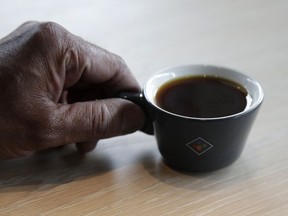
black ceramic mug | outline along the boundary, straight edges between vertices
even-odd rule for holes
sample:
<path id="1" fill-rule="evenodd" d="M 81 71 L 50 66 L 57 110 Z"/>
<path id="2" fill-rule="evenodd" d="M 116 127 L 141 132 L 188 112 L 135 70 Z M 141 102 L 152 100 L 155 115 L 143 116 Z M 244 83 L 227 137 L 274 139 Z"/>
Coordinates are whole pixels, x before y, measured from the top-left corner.
<path id="1" fill-rule="evenodd" d="M 237 71 L 218 66 L 198 65 L 188 65 L 165 69 L 153 75 L 148 81 L 144 88 L 142 93 L 137 94 L 122 93 L 121 97 L 132 101 L 141 106 L 147 115 L 147 121 L 143 131 L 149 134 L 154 134 L 156 138 L 159 150 L 167 164 L 178 170 L 197 172 L 213 171 L 227 166 L 234 162 L 240 156 L 259 108 L 263 100 L 264 94 L 260 84 L 255 80 Z M 244 87 L 250 97 L 245 109 L 238 112 L 222 116 L 208 117 L 187 116 L 169 111 L 159 105 L 156 98 L 157 93 L 161 87 L 172 80 L 184 78 L 182 77 L 212 77 L 219 78 L 231 81 Z"/>

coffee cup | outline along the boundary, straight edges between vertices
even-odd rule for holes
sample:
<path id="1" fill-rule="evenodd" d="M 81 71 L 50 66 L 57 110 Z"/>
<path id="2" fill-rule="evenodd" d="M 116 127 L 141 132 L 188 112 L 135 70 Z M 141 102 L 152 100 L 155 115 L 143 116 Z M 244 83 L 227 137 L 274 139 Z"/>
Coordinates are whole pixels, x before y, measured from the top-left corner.
<path id="1" fill-rule="evenodd" d="M 264 95 L 263 90 L 258 82 L 250 77 L 238 71 L 219 66 L 201 65 L 186 65 L 182 66 L 174 67 L 164 69 L 154 74 L 147 82 L 142 92 L 138 94 L 125 92 L 121 93 L 120 97 L 132 101 L 142 107 L 146 114 L 146 123 L 142 130 L 148 134 L 155 135 L 157 142 L 158 148 L 166 164 L 177 170 L 196 172 L 204 172 L 211 171 L 226 167 L 238 159 L 242 152 L 252 126 L 263 100 Z"/>

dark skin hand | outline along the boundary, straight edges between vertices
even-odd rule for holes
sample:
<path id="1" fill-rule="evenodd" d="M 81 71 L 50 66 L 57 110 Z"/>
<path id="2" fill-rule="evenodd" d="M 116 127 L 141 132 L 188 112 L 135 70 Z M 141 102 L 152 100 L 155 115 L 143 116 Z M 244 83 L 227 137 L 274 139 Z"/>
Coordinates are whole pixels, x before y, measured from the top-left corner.
<path id="1" fill-rule="evenodd" d="M 141 128 L 144 123 L 144 114 L 138 106 L 126 100 L 113 98 L 120 90 L 140 92 L 140 87 L 123 60 L 118 56 L 92 44 L 70 33 L 58 24 L 49 22 L 45 23 L 33 22 L 26 22 L 9 35 L 0 40 L 0 159 L 10 159 L 28 155 L 34 152 L 68 144 L 75 143 L 80 152 L 87 152 L 92 150 L 100 139 L 131 133 Z"/>

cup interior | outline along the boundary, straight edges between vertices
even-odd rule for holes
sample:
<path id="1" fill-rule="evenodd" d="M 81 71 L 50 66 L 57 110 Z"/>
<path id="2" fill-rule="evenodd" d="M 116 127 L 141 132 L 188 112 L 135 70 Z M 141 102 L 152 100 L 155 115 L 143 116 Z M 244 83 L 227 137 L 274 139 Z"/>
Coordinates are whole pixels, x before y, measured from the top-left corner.
<path id="1" fill-rule="evenodd" d="M 261 104 L 264 96 L 263 90 L 258 82 L 244 74 L 234 70 L 218 66 L 202 65 L 184 65 L 186 66 L 181 66 L 164 69 L 158 72 L 151 77 L 144 88 L 144 94 L 148 102 L 158 109 L 159 109 L 172 115 L 180 116 L 186 118 L 198 119 L 207 120 L 215 118 L 200 118 L 183 116 L 173 113 L 168 112 L 157 105 L 155 97 L 158 89 L 165 83 L 174 79 L 190 76 L 212 76 L 217 77 L 224 78 L 228 80 L 233 81 L 239 84 L 245 88 L 251 97 L 251 101 L 244 111 L 231 115 L 234 116 L 241 115 L 254 109 Z M 216 119 L 223 118 L 232 117 L 230 116 L 226 116 L 222 117 L 217 117 Z"/>

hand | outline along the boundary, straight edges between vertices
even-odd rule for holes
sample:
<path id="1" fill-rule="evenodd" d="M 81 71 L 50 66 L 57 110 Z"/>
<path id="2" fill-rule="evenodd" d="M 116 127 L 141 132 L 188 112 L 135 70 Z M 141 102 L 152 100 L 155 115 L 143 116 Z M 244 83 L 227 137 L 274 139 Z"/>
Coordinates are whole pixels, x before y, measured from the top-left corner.
<path id="1" fill-rule="evenodd" d="M 72 34 L 56 23 L 49 23 L 28 22 L 21 26 L 9 35 L 0 40 L 0 159 L 14 158 L 27 155 L 37 151 L 75 142 L 80 152 L 86 152 L 92 150 L 99 139 L 130 133 L 140 129 L 144 123 L 144 115 L 138 106 L 126 100 L 112 98 L 118 91 L 140 91 L 139 86 L 122 59 L 118 56 L 87 42 Z"/>

